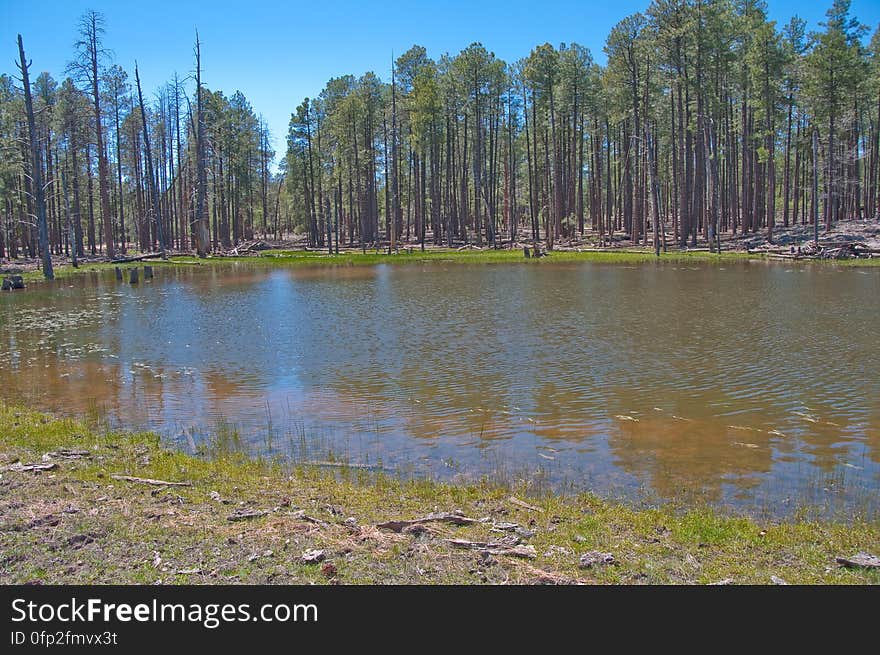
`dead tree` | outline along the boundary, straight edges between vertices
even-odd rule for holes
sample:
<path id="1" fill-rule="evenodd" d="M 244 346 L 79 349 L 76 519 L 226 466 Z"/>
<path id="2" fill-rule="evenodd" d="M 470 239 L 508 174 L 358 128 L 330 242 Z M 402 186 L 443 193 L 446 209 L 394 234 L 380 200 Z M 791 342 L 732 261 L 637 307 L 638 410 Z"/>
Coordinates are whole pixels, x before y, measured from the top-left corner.
<path id="1" fill-rule="evenodd" d="M 193 224 L 198 256 L 202 258 L 206 257 L 209 247 L 209 236 L 207 226 L 207 179 L 205 167 L 205 156 L 204 111 L 202 97 L 200 57 L 200 44 L 197 33 L 196 38 L 196 76 L 197 90 L 196 141 L 196 162 L 197 176 L 196 213 Z"/>
<path id="2" fill-rule="evenodd" d="M 42 167 L 34 117 L 33 105 L 28 72 L 30 64 L 26 59 L 22 38 L 19 33 L 18 40 L 20 59 L 18 66 L 21 73 L 24 90 L 30 147 L 32 188 L 35 198 L 35 205 L 37 214 L 39 247 L 41 253 L 43 274 L 46 279 L 54 279 L 50 250 L 48 242 L 48 228 L 42 174 Z"/>
<path id="3" fill-rule="evenodd" d="M 154 176 L 152 155 L 145 108 L 143 101 L 138 68 L 135 63 L 135 74 L 143 131 L 148 184 L 152 199 L 157 230 L 157 236 L 159 244 L 159 252 L 163 259 L 166 259 L 165 249 L 164 228 L 162 219 L 161 206 L 157 185 L 157 181 Z"/>

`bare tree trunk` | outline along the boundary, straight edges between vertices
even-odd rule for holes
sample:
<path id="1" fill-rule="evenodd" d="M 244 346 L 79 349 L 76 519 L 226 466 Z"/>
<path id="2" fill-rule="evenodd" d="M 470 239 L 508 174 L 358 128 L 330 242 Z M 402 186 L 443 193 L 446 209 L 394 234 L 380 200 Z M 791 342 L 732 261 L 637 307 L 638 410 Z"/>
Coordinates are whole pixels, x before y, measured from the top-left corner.
<path id="1" fill-rule="evenodd" d="M 207 226 L 207 179 L 205 167 L 205 158 L 204 113 L 200 72 L 200 45 L 197 33 L 196 36 L 196 73 L 197 91 L 196 146 L 197 187 L 196 212 L 193 222 L 194 231 L 196 238 L 197 255 L 201 258 L 206 257 L 210 244 Z"/>
<path id="2" fill-rule="evenodd" d="M 152 199 L 155 217 L 156 231 L 159 247 L 159 251 L 163 259 L 166 259 L 164 228 L 159 194 L 157 186 L 157 181 L 154 176 L 153 161 L 145 108 L 143 101 L 137 64 L 135 64 L 135 76 L 138 93 L 138 97 L 143 128 L 148 184 Z"/>
<path id="3" fill-rule="evenodd" d="M 68 238 L 70 242 L 71 262 L 74 268 L 78 268 L 77 249 L 75 239 L 76 237 L 74 224 L 72 220 L 65 172 L 62 170 L 61 175 L 63 196 L 64 196 L 66 218 L 67 224 Z"/>
<path id="4" fill-rule="evenodd" d="M 819 221 L 819 205 L 818 182 L 818 130 L 814 127 L 812 137 L 813 176 L 812 200 L 813 206 L 814 244 L 818 247 Z"/>
<path id="5" fill-rule="evenodd" d="M 19 68 L 21 73 L 24 90 L 31 158 L 31 166 L 32 188 L 34 194 L 39 234 L 39 247 L 42 259 L 42 269 L 45 278 L 50 280 L 54 278 L 48 239 L 48 229 L 45 200 L 42 178 L 42 165 L 40 159 L 40 151 L 36 131 L 32 98 L 29 79 L 29 63 L 26 58 L 21 35 L 18 35 L 18 42 L 20 58 Z"/>
<path id="6" fill-rule="evenodd" d="M 654 150 L 653 135 L 650 126 L 646 125 L 645 132 L 651 190 L 652 201 L 653 227 L 653 244 L 655 255 L 659 257 L 661 245 L 661 241 L 659 232 L 660 228 L 660 206 L 657 164 Z"/>

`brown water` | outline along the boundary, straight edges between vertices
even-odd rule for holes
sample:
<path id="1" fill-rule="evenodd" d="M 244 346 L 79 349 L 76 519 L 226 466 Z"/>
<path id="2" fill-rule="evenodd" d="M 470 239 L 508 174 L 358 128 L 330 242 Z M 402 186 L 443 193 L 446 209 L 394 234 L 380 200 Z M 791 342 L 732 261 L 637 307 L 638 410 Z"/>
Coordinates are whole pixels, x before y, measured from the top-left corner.
<path id="1" fill-rule="evenodd" d="M 880 269 L 744 264 L 718 266 L 550 264 L 535 266 L 429 266 L 283 270 L 245 266 L 158 268 L 156 280 L 133 287 L 97 273 L 0 296 L 0 394 L 18 401 L 74 413 L 101 411 L 119 426 L 154 429 L 186 449 L 218 434 L 236 434 L 256 452 L 268 452 L 310 461 L 337 457 L 353 463 L 378 464 L 400 472 L 458 479 L 485 475 L 619 497 L 712 502 L 782 516 L 805 504 L 824 513 L 877 513 L 880 464 Z"/>

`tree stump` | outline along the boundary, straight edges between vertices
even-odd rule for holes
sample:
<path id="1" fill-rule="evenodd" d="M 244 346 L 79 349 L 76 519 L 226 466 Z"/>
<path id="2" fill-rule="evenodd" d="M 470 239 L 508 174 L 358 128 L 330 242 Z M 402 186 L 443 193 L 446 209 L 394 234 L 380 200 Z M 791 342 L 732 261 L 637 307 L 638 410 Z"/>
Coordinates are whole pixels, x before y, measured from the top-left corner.
<path id="1" fill-rule="evenodd" d="M 144 267 L 144 278 L 145 280 L 149 279 L 153 279 L 153 271 L 152 266 L 146 265 Z"/>
<path id="2" fill-rule="evenodd" d="M 12 275 L 4 278 L 2 284 L 2 290 L 6 291 L 9 290 L 15 290 L 24 289 L 25 285 L 23 279 L 21 275 Z"/>
<path id="3" fill-rule="evenodd" d="M 130 284 L 137 284 L 139 280 L 138 270 L 135 266 L 135 268 L 129 269 L 129 280 Z"/>
<path id="4" fill-rule="evenodd" d="M 530 250 L 528 247 L 524 247 L 523 249 L 525 258 L 529 258 L 531 257 Z"/>
<path id="5" fill-rule="evenodd" d="M 123 275 L 121 270 L 119 266 L 115 267 L 115 276 L 117 281 L 123 281 Z"/>

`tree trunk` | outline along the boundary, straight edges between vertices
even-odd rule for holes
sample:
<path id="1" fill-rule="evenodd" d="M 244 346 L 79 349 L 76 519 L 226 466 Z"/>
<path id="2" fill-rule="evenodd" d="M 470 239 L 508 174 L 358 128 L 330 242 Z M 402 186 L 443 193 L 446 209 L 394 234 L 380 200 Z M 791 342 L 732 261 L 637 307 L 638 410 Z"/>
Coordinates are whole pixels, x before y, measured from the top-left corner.
<path id="1" fill-rule="evenodd" d="M 37 137 L 32 98 L 29 79 L 29 70 L 30 64 L 26 59 L 21 35 L 18 35 L 18 42 L 20 58 L 19 68 L 22 76 L 22 82 L 24 90 L 31 158 L 31 165 L 32 189 L 35 199 L 36 213 L 38 225 L 39 247 L 42 259 L 42 270 L 45 278 L 51 280 L 54 276 L 48 239 L 48 229 L 44 191 L 42 179 L 42 165 L 40 159 L 40 150 Z"/>
<path id="2" fill-rule="evenodd" d="M 156 231 L 160 254 L 165 260 L 165 240 L 160 198 L 157 182 L 154 173 L 151 146 L 147 123 L 146 112 L 143 101 L 137 64 L 135 64 L 135 75 L 143 130 L 146 162 L 146 171 L 148 178 L 148 186 L 151 194 L 155 219 Z"/>

